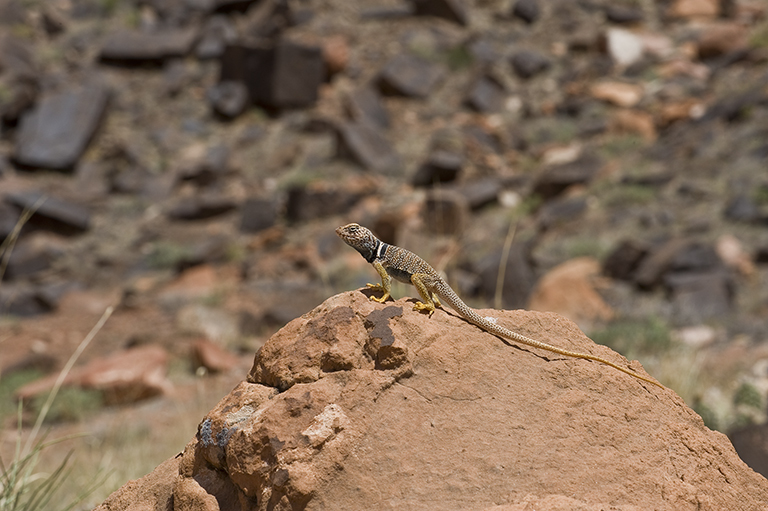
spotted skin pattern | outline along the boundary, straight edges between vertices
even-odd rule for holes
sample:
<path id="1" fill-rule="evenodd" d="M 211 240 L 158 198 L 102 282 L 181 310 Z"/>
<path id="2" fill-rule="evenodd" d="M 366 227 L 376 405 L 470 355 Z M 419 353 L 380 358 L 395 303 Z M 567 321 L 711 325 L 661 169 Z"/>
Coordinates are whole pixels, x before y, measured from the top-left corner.
<path id="1" fill-rule="evenodd" d="M 381 279 L 381 284 L 366 284 L 371 290 L 384 292 L 381 297 L 370 297 L 381 304 L 390 297 L 392 278 L 405 283 L 414 285 L 422 299 L 414 305 L 414 310 L 425 312 L 431 317 L 437 307 L 441 307 L 441 300 L 455 310 L 466 320 L 491 334 L 506 338 L 523 344 L 565 356 L 600 362 L 638 379 L 663 388 L 658 382 L 597 356 L 563 349 L 524 336 L 494 323 L 482 317 L 473 309 L 467 306 L 431 265 L 415 254 L 405 249 L 382 242 L 368 229 L 354 222 L 336 229 L 337 235 L 347 244 L 358 251 L 376 270 Z"/>

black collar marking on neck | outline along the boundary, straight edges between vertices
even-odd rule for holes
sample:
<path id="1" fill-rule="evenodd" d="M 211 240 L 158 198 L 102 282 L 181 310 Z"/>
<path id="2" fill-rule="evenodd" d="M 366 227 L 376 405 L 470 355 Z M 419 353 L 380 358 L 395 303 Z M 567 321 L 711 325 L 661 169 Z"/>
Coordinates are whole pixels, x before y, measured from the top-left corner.
<path id="1" fill-rule="evenodd" d="M 390 245 L 387 244 L 378 240 L 377 241 L 376 247 L 371 251 L 369 255 L 365 256 L 366 261 L 369 263 L 373 263 L 375 259 L 379 259 L 385 256 L 387 250 Z"/>

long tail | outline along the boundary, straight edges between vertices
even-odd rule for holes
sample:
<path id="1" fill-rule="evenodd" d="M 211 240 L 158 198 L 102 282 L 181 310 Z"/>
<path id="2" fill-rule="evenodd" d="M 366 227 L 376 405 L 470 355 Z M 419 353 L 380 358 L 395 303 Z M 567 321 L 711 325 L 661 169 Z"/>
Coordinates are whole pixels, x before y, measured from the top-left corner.
<path id="1" fill-rule="evenodd" d="M 585 353 L 570 351 L 536 340 L 527 337 L 491 322 L 482 317 L 473 309 L 467 306 L 451 289 L 451 293 L 443 292 L 439 293 L 440 297 L 463 317 L 470 322 L 490 333 L 533 347 L 541 349 L 565 356 L 595 361 L 602 363 L 631 376 L 664 389 L 663 385 L 657 382 L 603 358 Z"/>

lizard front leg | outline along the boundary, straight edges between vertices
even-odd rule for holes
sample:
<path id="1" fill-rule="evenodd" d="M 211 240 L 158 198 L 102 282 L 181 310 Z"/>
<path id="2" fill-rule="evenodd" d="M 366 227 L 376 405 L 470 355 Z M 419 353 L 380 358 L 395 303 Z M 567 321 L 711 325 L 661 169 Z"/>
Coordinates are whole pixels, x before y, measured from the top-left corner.
<path id="1" fill-rule="evenodd" d="M 433 294 L 427 287 L 423 278 L 426 275 L 420 274 L 413 274 L 411 277 L 411 282 L 417 289 L 423 301 L 415 303 L 413 310 L 420 311 L 426 311 L 430 317 L 434 313 L 436 304 L 437 297 L 433 300 Z M 436 305 L 440 305 L 439 300 Z"/>
<path id="2" fill-rule="evenodd" d="M 367 287 L 372 290 L 377 291 L 383 291 L 384 293 L 380 299 L 373 296 L 369 297 L 373 300 L 382 303 L 390 297 L 391 285 L 391 278 L 381 263 L 375 260 L 372 264 L 381 278 L 381 284 L 374 284 L 368 283 Z"/>

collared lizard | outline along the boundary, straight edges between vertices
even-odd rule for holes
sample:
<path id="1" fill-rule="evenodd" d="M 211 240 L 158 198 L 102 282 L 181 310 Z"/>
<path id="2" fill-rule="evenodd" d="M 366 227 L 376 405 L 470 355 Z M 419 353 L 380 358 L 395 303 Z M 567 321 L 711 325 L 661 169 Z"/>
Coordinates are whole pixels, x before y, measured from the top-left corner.
<path id="1" fill-rule="evenodd" d="M 457 312 L 466 320 L 491 334 L 509 339 L 526 345 L 570 357 L 585 359 L 602 363 L 641 380 L 665 388 L 660 384 L 653 380 L 598 356 L 563 349 L 527 337 L 496 324 L 481 316 L 473 309 L 466 305 L 434 268 L 417 255 L 403 248 L 382 242 L 368 229 L 355 223 L 336 228 L 337 235 L 347 244 L 358 251 L 366 261 L 372 264 L 381 278 L 381 284 L 366 284 L 371 289 L 385 293 L 380 297 L 371 296 L 372 300 L 382 303 L 390 297 L 391 285 L 391 278 L 415 286 L 423 301 L 417 301 L 414 306 L 414 310 L 425 312 L 431 317 L 436 307 L 441 307 L 441 299 Z"/>

